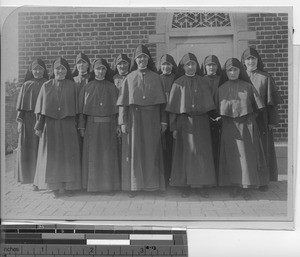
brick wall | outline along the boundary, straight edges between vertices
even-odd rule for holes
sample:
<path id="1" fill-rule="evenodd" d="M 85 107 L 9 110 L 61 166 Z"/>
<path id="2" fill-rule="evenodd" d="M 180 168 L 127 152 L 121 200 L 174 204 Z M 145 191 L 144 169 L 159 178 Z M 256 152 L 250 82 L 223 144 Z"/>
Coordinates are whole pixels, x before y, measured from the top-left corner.
<path id="1" fill-rule="evenodd" d="M 64 12 L 60 13 L 48 12 L 24 12 L 19 14 L 19 80 L 22 81 L 28 66 L 33 58 L 38 57 L 43 58 L 50 72 L 51 62 L 60 55 L 67 59 L 72 69 L 73 68 L 76 56 L 79 52 L 83 52 L 89 56 L 92 60 L 95 58 L 106 58 L 111 65 L 115 57 L 122 52 L 126 53 L 130 57 L 135 47 L 141 43 L 146 44 L 149 48 L 155 62 L 156 59 L 156 48 L 155 44 L 147 44 L 149 35 L 156 33 L 156 13 L 96 13 L 90 12 L 78 13 Z M 273 76 L 284 100 L 284 104 L 280 105 L 279 111 L 280 115 L 280 124 L 275 128 L 274 132 L 276 141 L 287 141 L 288 108 L 288 13 L 261 13 L 261 14 L 248 14 L 248 29 L 252 31 L 256 31 L 256 40 L 250 41 L 248 44 L 258 50 L 262 57 L 267 71 Z"/>
<path id="2" fill-rule="evenodd" d="M 279 106 L 280 124 L 274 129 L 274 136 L 276 141 L 287 141 L 288 127 L 288 86 L 293 86 L 288 84 L 288 13 L 262 13 L 260 14 L 248 14 L 248 29 L 252 31 L 256 31 L 256 40 L 249 42 L 249 46 L 254 47 L 259 53 L 263 60 L 265 66 L 265 70 L 269 72 L 273 77 L 284 101 L 284 103 Z"/>
<path id="3" fill-rule="evenodd" d="M 19 81 L 23 79 L 27 68 L 31 61 L 35 57 L 41 57 L 46 63 L 47 67 L 50 71 L 51 62 L 60 55 L 66 58 L 72 69 L 75 63 L 75 57 L 80 52 L 84 52 L 90 59 L 99 58 L 105 58 L 111 65 L 116 56 L 120 53 L 125 53 L 130 56 L 138 44 L 147 44 L 155 61 L 156 46 L 153 44 L 148 44 L 148 36 L 155 33 L 156 21 L 156 13 L 93 13 L 69 13 L 65 12 L 61 13 L 45 12 L 46 13 L 36 12 L 19 13 Z"/>

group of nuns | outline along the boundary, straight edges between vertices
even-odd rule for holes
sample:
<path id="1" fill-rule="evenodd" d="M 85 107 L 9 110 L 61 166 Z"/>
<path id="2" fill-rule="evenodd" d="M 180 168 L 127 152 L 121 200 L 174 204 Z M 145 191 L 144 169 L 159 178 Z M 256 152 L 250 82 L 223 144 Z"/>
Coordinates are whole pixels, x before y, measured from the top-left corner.
<path id="1" fill-rule="evenodd" d="M 273 79 L 264 69 L 261 58 L 255 49 L 249 48 L 244 51 L 240 61 L 235 58 L 228 59 L 222 69 L 216 55 L 207 55 L 201 66 L 193 53 L 185 54 L 177 66 L 172 56 L 167 54 L 162 56 L 157 70 L 148 48 L 144 45 L 138 45 L 130 60 L 126 54 L 119 54 L 114 61 L 114 71 L 104 58 L 96 59 L 91 63 L 88 57 L 83 53 L 78 54 L 75 66 L 72 73 L 67 61 L 61 57 L 52 62 L 52 73 L 49 78 L 45 64 L 41 59 L 36 59 L 31 63 L 20 91 L 17 103 L 17 118 L 19 137 L 16 174 L 18 182 L 33 184 L 33 190 L 53 190 L 55 197 L 73 195 L 75 190 L 112 195 L 121 190 L 128 192 L 129 197 L 134 197 L 142 191 L 151 191 L 163 196 L 166 186 L 173 186 L 179 188 L 182 197 L 188 197 L 192 192 L 202 197 L 208 197 L 212 186 L 228 186 L 230 197 L 242 196 L 246 200 L 251 199 L 250 188 L 267 192 L 269 181 L 276 181 L 278 175 L 272 128 L 278 124 L 278 106 L 282 101 Z"/>

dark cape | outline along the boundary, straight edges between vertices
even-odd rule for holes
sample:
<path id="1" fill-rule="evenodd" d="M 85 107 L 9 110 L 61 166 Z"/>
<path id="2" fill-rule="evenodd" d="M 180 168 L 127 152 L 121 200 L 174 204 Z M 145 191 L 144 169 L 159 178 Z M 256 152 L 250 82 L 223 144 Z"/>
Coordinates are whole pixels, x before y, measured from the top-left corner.
<path id="1" fill-rule="evenodd" d="M 117 119 L 118 107 L 116 106 L 118 91 L 114 84 L 106 80 L 97 80 L 93 80 L 83 87 L 79 97 L 80 114 L 79 129 L 85 129 L 83 145 L 82 172 L 82 186 L 87 189 L 88 192 L 107 191 L 120 190 L 120 171 L 118 159 L 117 138 L 116 130 L 117 128 Z"/>
<path id="2" fill-rule="evenodd" d="M 148 69 L 144 69 L 146 70 L 142 72 L 138 70 L 132 71 L 125 79 L 122 85 L 119 96 L 117 104 L 118 106 L 122 106 L 137 105 L 144 106 L 162 104 L 166 102 L 166 100 L 162 83 L 160 76 L 156 73 Z M 144 74 L 144 79 L 143 76 L 143 72 Z"/>
<path id="3" fill-rule="evenodd" d="M 175 81 L 172 87 L 169 100 L 167 104 L 166 111 L 170 113 L 170 127 L 172 131 L 177 130 L 177 136 L 175 141 L 174 139 L 173 159 L 170 183 L 173 186 L 189 186 L 193 187 L 212 186 L 216 184 L 215 171 L 211 141 L 208 112 L 215 109 L 215 105 L 207 83 L 203 78 L 197 75 L 191 77 L 184 75 Z"/>
<path id="4" fill-rule="evenodd" d="M 80 154 L 78 137 L 76 119 L 78 112 L 78 94 L 75 83 L 73 81 L 66 79 L 60 81 L 55 79 L 51 79 L 45 83 L 42 87 L 38 97 L 35 112 L 38 118 L 34 129 L 43 131 L 40 139 L 36 172 L 34 183 L 40 189 L 50 189 L 55 190 L 63 188 L 69 190 L 81 189 L 81 171 Z"/>
<path id="5" fill-rule="evenodd" d="M 161 122 L 166 122 L 166 118 L 164 110 L 164 105 L 166 101 L 162 83 L 160 76 L 156 73 L 146 68 L 143 79 L 142 73 L 138 70 L 133 71 L 127 76 L 122 84 L 117 103 L 120 108 L 119 119 L 119 125 L 128 124 L 128 132 L 126 140 L 127 150 L 122 152 L 123 158 L 127 161 L 127 165 L 122 167 L 122 189 L 134 191 L 139 190 L 145 190 L 149 191 L 158 190 L 164 190 L 165 186 L 164 175 L 164 170 L 161 140 Z"/>
<path id="6" fill-rule="evenodd" d="M 259 129 L 262 140 L 265 155 L 267 163 L 271 181 L 278 181 L 278 171 L 277 162 L 272 129 L 269 129 L 268 125 L 278 125 L 279 120 L 278 109 L 278 105 L 284 103 L 277 89 L 273 79 L 267 72 L 261 71 L 257 69 L 257 70 L 251 72 L 247 71 L 247 73 L 252 83 L 261 97 L 262 103 L 264 107 L 257 117 L 256 119 Z"/>
<path id="7" fill-rule="evenodd" d="M 234 185 L 245 188 L 250 187 L 257 187 L 267 185 L 269 181 L 268 173 L 258 128 L 255 119 L 256 114 L 263 106 L 259 96 L 252 84 L 239 79 L 232 81 L 229 80 L 219 87 L 218 98 L 218 109 L 219 113 L 222 117 L 222 127 L 220 151 L 219 182 L 219 186 Z"/>
<path id="8" fill-rule="evenodd" d="M 22 123 L 22 129 L 19 135 L 17 154 L 17 159 L 16 174 L 17 181 L 23 183 L 33 183 L 36 167 L 37 155 L 38 151 L 39 137 L 35 135 L 34 127 L 36 120 L 34 112 L 38 95 L 43 83 L 47 81 L 47 78 L 36 79 L 32 78 L 31 80 L 25 82 L 21 88 L 18 96 L 17 105 L 17 121 Z"/>

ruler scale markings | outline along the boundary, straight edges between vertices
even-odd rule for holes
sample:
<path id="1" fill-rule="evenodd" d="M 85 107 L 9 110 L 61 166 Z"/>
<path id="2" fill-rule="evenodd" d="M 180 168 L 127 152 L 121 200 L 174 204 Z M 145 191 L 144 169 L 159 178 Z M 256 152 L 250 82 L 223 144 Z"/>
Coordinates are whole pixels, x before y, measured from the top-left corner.
<path id="1" fill-rule="evenodd" d="M 12 248 L 1 248 L 2 253 L 16 257 L 40 257 L 53 257 L 84 257 L 88 256 L 97 257 L 159 257 L 165 257 L 169 256 L 178 257 L 187 257 L 188 248 L 187 247 L 187 239 L 186 230 L 181 228 L 177 230 L 173 228 L 155 227 L 137 227 L 101 225 L 96 226 L 88 225 L 77 225 L 61 224 L 55 225 L 32 225 L 24 227 L 11 226 L 7 226 L 1 231 L 5 233 L 5 239 L 6 247 L 14 247 Z M 19 249 L 20 245 L 22 249 L 22 253 L 18 253 Z M 8 249 L 15 249 L 9 253 Z"/>
<path id="2" fill-rule="evenodd" d="M 96 254 L 98 255 L 94 255 L 94 257 L 115 257 L 117 256 L 105 254 L 101 255 L 103 254 L 100 255 Z M 128 257 L 127 255 L 126 257 Z M 76 257 L 77 257 L 77 256 L 76 255 Z M 86 257 L 86 256 L 85 255 L 85 257 Z M 119 256 L 118 255 L 118 257 L 119 257 Z"/>
<path id="3" fill-rule="evenodd" d="M 175 246 L 171 248 L 171 254 L 174 255 L 178 255 L 182 254 L 181 255 L 185 253 L 186 251 L 186 247 L 184 246 L 177 246 L 173 245 Z"/>
<path id="4" fill-rule="evenodd" d="M 158 254 L 165 255 L 170 255 L 171 253 L 171 247 L 169 246 L 160 246 L 159 248 L 158 246 L 157 252 Z"/>
<path id="5" fill-rule="evenodd" d="M 83 247 L 85 246 L 82 246 L 72 245 L 71 250 L 71 254 L 76 255 L 83 255 Z"/>
<path id="6" fill-rule="evenodd" d="M 59 250 L 56 245 L 47 245 L 46 253 L 49 254 L 59 254 Z"/>
<path id="7" fill-rule="evenodd" d="M 35 251 L 34 250 L 35 245 L 22 245 L 22 249 L 21 250 L 22 254 L 34 254 Z"/>
<path id="8" fill-rule="evenodd" d="M 124 246 L 120 247 L 120 254 L 123 255 L 132 255 L 133 253 L 131 246 L 130 245 L 128 246 Z"/>
<path id="9" fill-rule="evenodd" d="M 145 246 L 136 246 L 132 245 L 132 250 L 134 255 L 145 255 Z"/>
<path id="10" fill-rule="evenodd" d="M 17 254 L 13 256 L 17 257 L 35 257 L 35 255 L 33 254 Z"/>
<path id="11" fill-rule="evenodd" d="M 107 246 L 97 245 L 96 248 L 96 254 L 101 255 L 109 255 L 109 251 Z"/>
<path id="12" fill-rule="evenodd" d="M 36 245 L 34 248 L 34 254 L 46 254 L 46 247 L 48 246 L 44 245 Z"/>
<path id="13" fill-rule="evenodd" d="M 96 246 L 89 245 L 91 246 L 85 246 L 83 249 L 83 253 L 86 255 L 92 255 L 96 254 Z"/>
<path id="14" fill-rule="evenodd" d="M 58 248 L 58 252 L 59 254 L 70 255 L 71 253 L 71 247 L 66 245 L 57 245 L 56 247 Z"/>
<path id="15" fill-rule="evenodd" d="M 158 245 L 156 246 L 161 245 L 172 245 L 174 244 L 173 241 L 169 240 L 171 241 L 163 240 L 131 240 L 130 243 L 130 245 Z"/>
<path id="16" fill-rule="evenodd" d="M 53 254 L 44 254 L 46 255 L 42 254 L 38 254 L 34 256 L 37 257 L 55 257 L 55 255 Z"/>

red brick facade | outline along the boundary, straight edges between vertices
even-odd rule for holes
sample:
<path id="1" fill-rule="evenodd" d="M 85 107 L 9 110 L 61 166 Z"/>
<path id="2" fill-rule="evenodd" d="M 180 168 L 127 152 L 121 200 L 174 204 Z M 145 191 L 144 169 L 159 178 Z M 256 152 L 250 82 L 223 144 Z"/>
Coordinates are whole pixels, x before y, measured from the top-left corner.
<path id="1" fill-rule="evenodd" d="M 41 57 L 46 63 L 47 67 L 50 71 L 51 62 L 58 56 L 62 56 L 68 60 L 71 68 L 73 68 L 76 55 L 80 52 L 84 52 L 92 59 L 100 57 L 106 58 L 111 65 L 114 59 L 119 53 L 123 52 L 127 54 L 131 57 L 133 50 L 138 44 L 142 43 L 148 46 L 155 61 L 156 58 L 156 44 L 148 44 L 149 35 L 156 33 L 156 13 L 106 13 L 80 12 L 76 13 L 66 12 L 59 13 L 49 12 L 20 12 L 18 21 L 19 27 L 19 80 L 22 81 L 26 70 L 32 59 L 36 57 Z M 287 134 L 288 90 L 288 14 L 284 13 L 264 13 L 260 14 L 248 14 L 248 27 L 249 31 L 256 31 L 256 40 L 249 41 L 249 44 L 259 51 L 265 63 L 266 70 L 272 74 L 281 93 L 284 99 L 284 103 L 280 107 L 280 124 L 275 130 L 275 137 L 276 141 L 287 141 Z"/>

